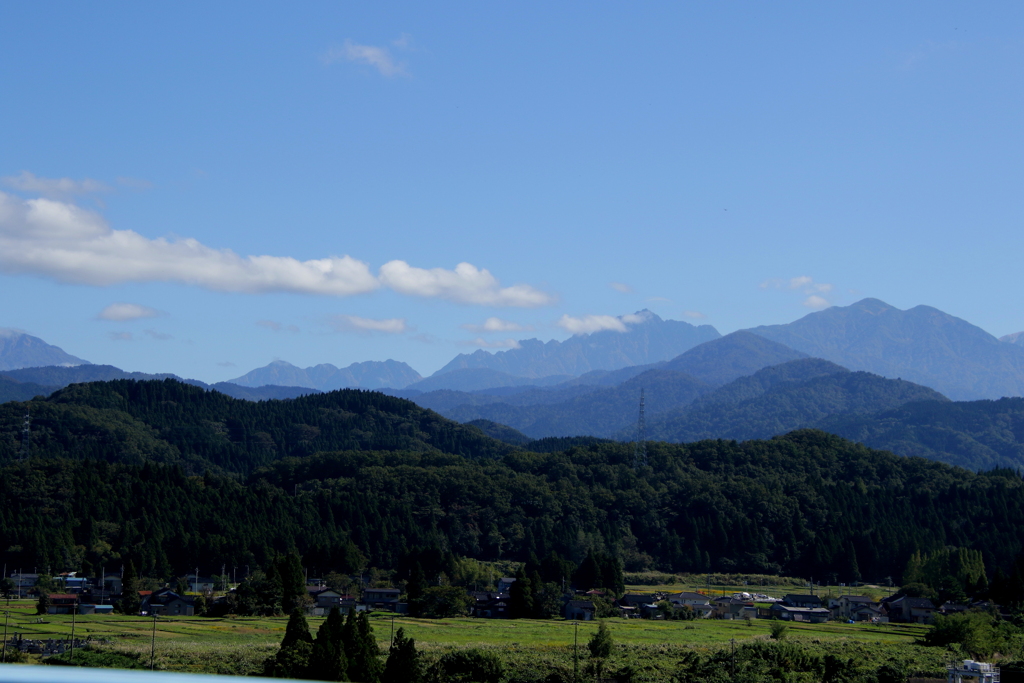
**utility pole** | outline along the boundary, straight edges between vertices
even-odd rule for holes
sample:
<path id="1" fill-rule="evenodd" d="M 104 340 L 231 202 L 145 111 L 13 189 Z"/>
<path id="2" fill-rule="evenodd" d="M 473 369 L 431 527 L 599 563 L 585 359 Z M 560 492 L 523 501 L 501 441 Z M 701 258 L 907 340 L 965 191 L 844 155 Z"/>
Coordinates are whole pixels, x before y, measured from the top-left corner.
<path id="1" fill-rule="evenodd" d="M 0 657 L 0 662 L 6 663 L 6 655 L 8 630 L 9 614 L 8 610 L 5 614 L 5 625 L 3 643 L 2 649 L 3 647 L 2 657 Z"/>
<path id="2" fill-rule="evenodd" d="M 151 609 L 153 609 L 153 622 L 151 646 L 151 671 L 155 671 L 155 638 L 157 618 L 157 614 L 155 610 L 151 604 Z"/>
<path id="3" fill-rule="evenodd" d="M 72 626 L 70 644 L 70 654 L 69 658 L 72 666 L 73 664 L 75 637 L 75 631 L 76 617 L 78 605 L 78 598 L 76 597 L 72 607 Z"/>
<path id="4" fill-rule="evenodd" d="M 578 630 L 579 622 L 574 620 L 574 673 L 573 682 L 577 683 L 578 677 Z"/>

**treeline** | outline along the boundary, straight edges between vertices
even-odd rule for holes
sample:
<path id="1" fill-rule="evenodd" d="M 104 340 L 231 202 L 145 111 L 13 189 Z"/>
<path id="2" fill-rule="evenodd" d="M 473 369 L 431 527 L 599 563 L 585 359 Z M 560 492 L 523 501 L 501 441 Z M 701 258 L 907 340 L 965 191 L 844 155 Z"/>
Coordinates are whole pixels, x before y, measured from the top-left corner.
<path id="1" fill-rule="evenodd" d="M 265 567 L 276 556 L 296 551 L 312 574 L 358 571 L 369 566 L 393 569 L 415 548 L 436 548 L 452 557 L 520 561 L 556 555 L 580 566 L 589 555 L 614 557 L 626 571 L 737 572 L 828 577 L 844 582 L 900 576 L 911 556 L 953 546 L 979 551 L 986 567 L 1010 572 L 1022 544 L 1017 530 L 1024 521 L 1024 482 L 1016 472 L 999 470 L 978 474 L 927 461 L 877 452 L 821 432 L 804 431 L 765 441 L 648 444 L 649 466 L 634 470 L 631 444 L 597 443 L 552 453 L 507 452 L 499 457 L 465 457 L 433 449 L 418 451 L 345 451 L 279 459 L 255 471 L 244 483 L 232 475 L 188 475 L 180 464 L 127 464 L 88 459 L 35 458 L 0 469 L 0 538 L 9 568 L 107 569 L 130 560 L 145 575 L 168 577 L 200 569 L 214 573 L 222 567 Z M 389 419 L 365 392 L 350 392 L 381 425 Z M 487 440 L 442 424 L 452 437 Z"/>
<path id="2" fill-rule="evenodd" d="M 255 468 L 285 457 L 300 457 L 323 451 L 350 450 L 393 450 L 440 451 L 472 457 L 494 456 L 509 450 L 509 446 L 485 436 L 480 430 L 447 420 L 406 400 L 361 390 L 344 390 L 286 400 L 246 401 L 169 379 L 162 381 L 119 380 L 70 385 L 44 400 L 0 404 L 0 462 L 10 462 L 20 457 L 25 413 L 31 417 L 30 451 L 33 455 L 52 458 L 98 459 L 130 463 L 157 462 L 181 464 L 189 474 L 201 474 L 206 468 L 221 473 L 248 474 Z"/>

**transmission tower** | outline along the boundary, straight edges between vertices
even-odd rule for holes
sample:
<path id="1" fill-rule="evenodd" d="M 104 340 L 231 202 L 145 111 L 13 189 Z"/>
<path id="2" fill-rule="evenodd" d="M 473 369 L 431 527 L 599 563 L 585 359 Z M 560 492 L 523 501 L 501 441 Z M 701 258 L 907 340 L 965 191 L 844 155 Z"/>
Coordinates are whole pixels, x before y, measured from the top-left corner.
<path id="1" fill-rule="evenodd" d="M 26 410 L 23 424 L 21 458 L 23 460 L 28 458 L 30 449 L 30 413 Z"/>
<path id="2" fill-rule="evenodd" d="M 639 414 L 637 426 L 637 432 L 634 447 L 633 467 L 637 470 L 648 465 L 646 445 L 645 404 L 644 390 L 642 387 L 641 392 L 639 408 Z"/>

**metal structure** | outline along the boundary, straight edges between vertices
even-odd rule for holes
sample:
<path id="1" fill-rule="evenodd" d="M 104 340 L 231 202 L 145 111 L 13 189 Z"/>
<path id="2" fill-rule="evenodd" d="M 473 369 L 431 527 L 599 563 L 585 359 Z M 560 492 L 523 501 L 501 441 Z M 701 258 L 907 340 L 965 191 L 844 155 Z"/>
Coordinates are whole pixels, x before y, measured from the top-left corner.
<path id="1" fill-rule="evenodd" d="M 1000 669 L 990 663 L 980 662 L 972 660 L 965 660 L 947 666 L 947 683 L 1000 683 Z"/>
<path id="2" fill-rule="evenodd" d="M 645 403 L 644 390 L 641 387 L 637 433 L 634 445 L 633 467 L 637 470 L 648 465 L 648 460 L 646 446 Z"/>

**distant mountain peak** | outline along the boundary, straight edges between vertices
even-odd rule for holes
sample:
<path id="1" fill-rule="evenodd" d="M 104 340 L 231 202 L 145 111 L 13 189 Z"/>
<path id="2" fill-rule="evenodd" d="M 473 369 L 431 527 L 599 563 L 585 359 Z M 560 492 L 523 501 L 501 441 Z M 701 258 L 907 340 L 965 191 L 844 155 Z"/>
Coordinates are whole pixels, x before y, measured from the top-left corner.
<path id="1" fill-rule="evenodd" d="M 999 341 L 1006 343 L 1024 346 L 1024 332 L 1015 332 L 1017 333 L 1012 333 L 999 338 Z"/>
<path id="2" fill-rule="evenodd" d="M 421 379 L 421 375 L 405 363 L 389 359 L 385 361 L 369 361 L 353 363 L 345 368 L 340 368 L 328 363 L 302 368 L 280 359 L 227 382 L 244 387 L 258 387 L 270 385 L 310 388 L 325 391 L 347 388 L 378 389 L 386 388 L 401 389 Z"/>
<path id="3" fill-rule="evenodd" d="M 700 344 L 722 336 L 710 325 L 696 326 L 684 321 L 664 320 L 648 309 L 643 309 L 634 313 L 616 317 L 626 329 L 606 329 L 574 335 L 565 341 L 551 340 L 544 342 L 537 339 L 520 340 L 518 348 L 495 352 L 480 350 L 470 353 L 460 354 L 433 375 L 441 375 L 457 369 L 489 369 L 517 377 L 537 378 L 566 375 L 577 376 L 596 370 L 616 370 L 630 366 L 643 365 L 670 359 Z"/>
<path id="4" fill-rule="evenodd" d="M 54 366 L 69 366 L 88 365 L 89 362 L 66 353 L 63 349 L 49 344 L 37 337 L 32 336 L 20 330 L 9 328 L 0 328 L 0 370 L 12 370 L 31 367 Z"/>

